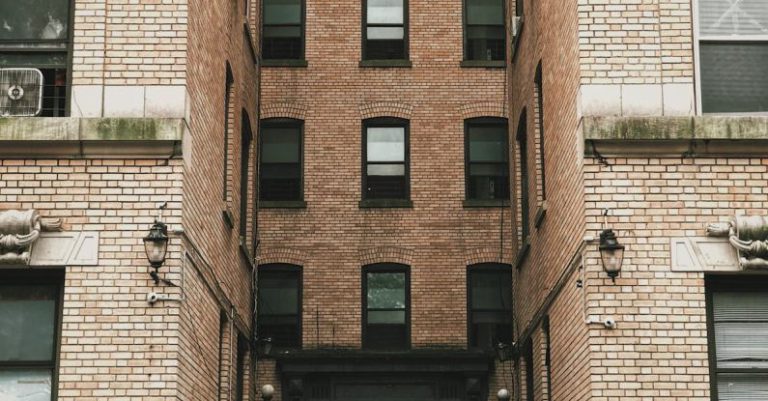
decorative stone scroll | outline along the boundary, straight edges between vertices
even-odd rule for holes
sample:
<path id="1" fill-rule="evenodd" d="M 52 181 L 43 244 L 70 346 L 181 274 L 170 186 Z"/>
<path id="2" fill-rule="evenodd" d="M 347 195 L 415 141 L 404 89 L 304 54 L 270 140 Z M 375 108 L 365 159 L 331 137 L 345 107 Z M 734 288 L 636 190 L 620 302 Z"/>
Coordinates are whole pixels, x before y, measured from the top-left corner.
<path id="1" fill-rule="evenodd" d="M 721 237 L 728 238 L 728 242 L 738 252 L 738 261 L 741 268 L 746 270 L 761 269 L 768 269 L 768 217 L 764 216 L 735 216 L 730 222 L 724 223 L 713 223 L 706 226 L 707 236 L 714 237 Z"/>
<path id="2" fill-rule="evenodd" d="M 29 265 L 33 247 L 43 231 L 61 231 L 61 222 L 59 219 L 53 220 L 45 220 L 41 219 L 37 211 L 33 210 L 22 211 L 12 210 L 0 211 L 0 265 Z"/>

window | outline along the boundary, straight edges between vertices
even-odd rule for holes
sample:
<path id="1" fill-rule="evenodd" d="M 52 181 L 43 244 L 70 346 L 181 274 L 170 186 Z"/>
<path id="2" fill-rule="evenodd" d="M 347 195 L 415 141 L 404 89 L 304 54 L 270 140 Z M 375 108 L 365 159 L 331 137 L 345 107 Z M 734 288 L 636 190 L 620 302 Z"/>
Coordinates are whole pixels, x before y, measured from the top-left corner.
<path id="1" fill-rule="evenodd" d="M 401 60 L 408 59 L 408 52 L 407 39 L 408 35 L 407 14 L 407 0 L 365 0 L 364 12 L 363 51 L 363 60 Z"/>
<path id="2" fill-rule="evenodd" d="M 501 61 L 505 60 L 506 54 L 505 19 L 504 0 L 465 0 L 465 33 L 465 60 Z"/>
<path id="3" fill-rule="evenodd" d="M 394 118 L 378 118 L 364 121 L 363 149 L 364 153 L 363 162 L 363 199 L 409 199 L 408 132 L 408 121 Z"/>
<path id="4" fill-rule="evenodd" d="M 392 264 L 367 265 L 363 270 L 363 347 L 371 349 L 405 349 L 410 347 L 409 321 L 410 317 L 409 302 L 410 304 L 408 267 L 404 265 Z"/>
<path id="5" fill-rule="evenodd" d="M 241 120 L 241 149 L 240 188 L 240 220 L 239 233 L 241 237 L 245 238 L 247 234 L 249 182 L 249 175 L 251 163 L 250 157 L 251 151 L 252 134 L 250 120 L 247 113 L 243 110 Z"/>
<path id="6" fill-rule="evenodd" d="M 304 7 L 303 0 L 263 0 L 263 25 L 262 58 L 266 60 L 299 60 L 304 58 Z"/>
<path id="7" fill-rule="evenodd" d="M 525 367 L 525 387 L 526 401 L 535 401 L 534 386 L 534 376 L 535 374 L 533 358 L 533 347 L 532 340 L 530 337 L 523 346 L 523 355 Z"/>
<path id="8" fill-rule="evenodd" d="M 507 131 L 507 120 L 500 118 L 478 118 L 465 121 L 466 177 L 466 199 L 489 200 L 497 199 L 504 200 L 509 199 L 508 148 Z"/>
<path id="9" fill-rule="evenodd" d="M 512 312 L 511 308 L 512 284 L 511 266 L 502 264 L 481 264 L 468 267 L 468 320 L 469 336 L 468 343 L 471 348 L 479 348 L 491 351 L 498 343 L 512 344 Z"/>
<path id="10" fill-rule="evenodd" d="M 231 102 L 234 90 L 234 77 L 229 63 L 227 61 L 226 66 L 226 71 L 224 101 L 224 126 L 223 171 L 223 187 L 222 198 L 227 206 L 229 201 L 229 179 L 231 172 L 231 168 L 229 159 L 230 149 L 230 132 L 232 107 Z"/>
<path id="11" fill-rule="evenodd" d="M 283 264 L 260 265 L 258 272 L 258 298 L 257 311 L 258 337 L 263 338 L 271 338 L 273 346 L 277 348 L 301 348 L 302 344 L 301 327 L 301 313 L 302 309 L 301 292 L 301 268 L 298 266 Z"/>
<path id="12" fill-rule="evenodd" d="M 698 26 L 701 109 L 703 113 L 722 112 L 768 112 L 768 76 L 765 72 L 768 64 L 768 8 L 764 0 L 744 0 L 738 1 L 716 0 L 698 0 Z"/>
<path id="13" fill-rule="evenodd" d="M 298 201 L 303 199 L 302 186 L 302 140 L 303 122 L 299 120 L 285 119 L 271 119 L 262 121 L 261 133 L 260 180 L 260 201 Z"/>
<path id="14" fill-rule="evenodd" d="M 238 333 L 237 340 L 236 368 L 235 383 L 235 396 L 234 401 L 241 401 L 245 400 L 245 374 L 247 362 L 246 360 L 248 349 L 247 339 L 242 334 Z"/>
<path id="15" fill-rule="evenodd" d="M 530 234 L 529 199 L 529 184 L 527 138 L 527 122 L 526 111 L 523 110 L 518 124 L 517 137 L 519 162 L 520 196 L 519 200 L 521 221 L 521 241 L 526 242 Z"/>
<path id="16" fill-rule="evenodd" d="M 0 390 L 9 399 L 25 399 L 31 394 L 35 394 L 34 400 L 55 400 L 57 346 L 60 327 L 61 299 L 63 272 L 56 271 L 16 272 L 9 271 L 0 272 Z"/>
<path id="17" fill-rule="evenodd" d="M 542 73 L 542 64 L 541 60 L 537 66 L 534 84 L 537 110 L 536 108 L 538 135 L 538 153 L 539 171 L 537 175 L 540 181 L 539 183 L 541 200 L 542 202 L 546 200 L 545 158 L 544 147 L 545 140 L 544 131 L 544 119 Z"/>
<path id="18" fill-rule="evenodd" d="M 72 5 L 72 0 L 30 0 L 26 1 L 0 1 L 0 91 L 4 96 L 13 86 L 18 86 L 24 91 L 18 99 L 12 100 L 7 96 L 0 97 L 0 116 L 64 116 L 67 108 L 68 60 L 68 51 L 71 32 L 70 25 Z"/>
<path id="19" fill-rule="evenodd" d="M 715 277 L 709 276 L 707 280 L 707 296 L 711 386 L 714 400 L 764 400 L 768 391 L 768 289 L 768 281 L 763 277 L 755 276 L 739 279 L 720 276 Z"/>

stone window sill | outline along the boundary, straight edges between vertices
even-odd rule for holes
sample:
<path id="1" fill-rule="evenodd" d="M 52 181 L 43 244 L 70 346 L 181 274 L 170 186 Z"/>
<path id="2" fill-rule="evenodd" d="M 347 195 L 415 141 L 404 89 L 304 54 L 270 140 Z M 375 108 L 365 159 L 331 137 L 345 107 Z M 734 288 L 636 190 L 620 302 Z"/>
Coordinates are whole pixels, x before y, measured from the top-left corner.
<path id="1" fill-rule="evenodd" d="M 536 228 L 538 228 L 542 225 L 544 218 L 546 215 L 547 207 L 547 203 L 545 199 L 539 206 L 537 209 L 534 220 L 534 224 Z"/>
<path id="2" fill-rule="evenodd" d="M 262 60 L 261 67 L 298 67 L 303 68 L 308 66 L 307 60 L 301 59 L 271 59 L 267 60 Z"/>
<path id="3" fill-rule="evenodd" d="M 526 238 L 517 253 L 517 256 L 515 260 L 514 265 L 517 269 L 520 269 L 527 258 L 530 250 L 530 239 Z"/>
<path id="4" fill-rule="evenodd" d="M 366 68 L 408 68 L 412 67 L 412 62 L 409 60 L 363 60 L 359 62 L 359 67 Z"/>
<path id="5" fill-rule="evenodd" d="M 306 201 L 259 201 L 258 206 L 261 209 L 304 209 L 308 206 Z"/>
<path id="6" fill-rule="evenodd" d="M 365 200 L 361 200 L 359 203 L 359 208 L 412 208 L 413 204 L 411 200 L 399 199 L 369 199 Z"/>
<path id="7" fill-rule="evenodd" d="M 463 68 L 506 68 L 506 62 L 503 60 L 463 60 L 460 65 Z"/>
<path id="8" fill-rule="evenodd" d="M 487 208 L 510 207 L 510 201 L 506 199 L 468 199 L 463 201 L 463 208 Z"/>

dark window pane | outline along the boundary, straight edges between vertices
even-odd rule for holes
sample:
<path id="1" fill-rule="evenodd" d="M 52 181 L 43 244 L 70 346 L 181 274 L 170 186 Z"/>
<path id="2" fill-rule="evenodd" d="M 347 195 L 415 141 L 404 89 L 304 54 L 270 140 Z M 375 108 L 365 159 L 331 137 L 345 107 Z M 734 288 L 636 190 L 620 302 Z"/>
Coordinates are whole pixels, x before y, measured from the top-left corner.
<path id="1" fill-rule="evenodd" d="M 367 0 L 367 22 L 370 24 L 403 24 L 404 18 L 403 0 Z"/>
<path id="2" fill-rule="evenodd" d="M 367 273 L 367 300 L 369 309 L 383 308 L 402 309 L 406 308 L 406 294 L 405 281 L 406 283 L 405 273 L 399 272 L 391 273 Z"/>
<path id="3" fill-rule="evenodd" d="M 374 349 L 401 349 L 407 347 L 407 330 L 405 324 L 369 324 L 366 328 L 365 348 Z"/>
<path id="4" fill-rule="evenodd" d="M 403 40 L 366 40 L 366 59 L 373 60 L 401 60 L 406 58 L 405 53 L 405 45 Z"/>
<path id="5" fill-rule="evenodd" d="M 23 52 L 9 52 L 7 53 L 0 53 L 0 67 L 30 67 L 34 68 L 53 67 L 66 67 L 67 61 L 67 54 L 62 52 L 55 52 L 49 53 L 43 52 L 39 53 Z"/>
<path id="6" fill-rule="evenodd" d="M 506 47 L 504 30 L 504 26 L 468 26 L 466 34 L 467 36 L 467 60 L 504 60 Z"/>
<path id="7" fill-rule="evenodd" d="M 262 161 L 265 163 L 298 163 L 300 160 L 300 131 L 296 128 L 264 128 L 262 135 Z"/>
<path id="8" fill-rule="evenodd" d="M 508 158 L 507 145 L 507 134 L 506 127 L 502 126 L 475 126 L 469 128 L 469 147 L 470 145 L 469 156 L 471 162 L 506 162 Z"/>
<path id="9" fill-rule="evenodd" d="M 702 101 L 702 112 L 751 112 L 768 111 L 768 75 L 765 70 L 768 65 L 768 43 L 764 42 L 750 43 L 713 43 L 701 42 L 700 47 Z"/>
<path id="10" fill-rule="evenodd" d="M 5 0 L 0 2 L 0 40 L 66 40 L 68 36 L 69 9 L 70 5 L 69 0 Z"/>
<path id="11" fill-rule="evenodd" d="M 300 200 L 302 196 L 301 192 L 302 180 L 301 149 L 301 129 L 299 125 L 285 126 L 287 125 L 275 126 L 266 125 L 262 127 L 261 142 L 261 159 L 260 190 L 259 194 L 261 200 L 270 201 L 281 201 Z"/>
<path id="12" fill-rule="evenodd" d="M 467 0 L 467 11 L 466 22 L 470 25 L 504 25 L 504 17 L 503 0 Z"/>
<path id="13" fill-rule="evenodd" d="M 500 342 L 511 344 L 511 271 L 506 268 L 500 268 L 491 270 L 481 269 L 470 269 L 468 277 L 469 283 L 470 309 L 469 314 L 470 336 L 469 342 L 471 346 L 491 349 Z"/>
<path id="14" fill-rule="evenodd" d="M 301 24 L 301 0 L 264 0 L 264 25 L 287 24 Z"/>
<path id="15" fill-rule="evenodd" d="M 273 346 L 282 347 L 300 347 L 301 338 L 300 327 L 301 312 L 300 297 L 300 275 L 299 271 L 274 270 L 269 267 L 259 268 L 258 287 L 258 302 L 257 306 L 258 320 L 258 336 L 264 338 L 271 338 Z"/>
<path id="16" fill-rule="evenodd" d="M 263 59 L 302 59 L 302 39 L 299 37 L 267 37 L 266 34 L 263 40 Z"/>
<path id="17" fill-rule="evenodd" d="M 467 177 L 468 183 L 468 199 L 509 199 L 509 183 L 507 175 L 471 175 Z M 477 166 L 470 166 L 470 172 L 477 169 L 488 168 L 484 164 Z M 504 169 L 506 172 L 506 165 Z"/>
<path id="18" fill-rule="evenodd" d="M 56 302 L 58 295 L 58 288 L 54 286 L 39 286 L 17 285 L 15 286 L 0 286 L 0 361 L 50 361 L 53 357 L 55 324 Z"/>
<path id="19" fill-rule="evenodd" d="M 260 288 L 258 296 L 259 308 L 259 314 L 266 315 L 297 314 L 299 310 L 298 299 L 298 284 L 295 277 L 259 277 Z"/>
<path id="20" fill-rule="evenodd" d="M 482 272 L 473 272 L 472 277 L 471 289 L 473 297 L 471 304 L 472 308 L 481 309 L 510 309 L 511 283 L 511 272 L 503 273 L 482 271 Z"/>

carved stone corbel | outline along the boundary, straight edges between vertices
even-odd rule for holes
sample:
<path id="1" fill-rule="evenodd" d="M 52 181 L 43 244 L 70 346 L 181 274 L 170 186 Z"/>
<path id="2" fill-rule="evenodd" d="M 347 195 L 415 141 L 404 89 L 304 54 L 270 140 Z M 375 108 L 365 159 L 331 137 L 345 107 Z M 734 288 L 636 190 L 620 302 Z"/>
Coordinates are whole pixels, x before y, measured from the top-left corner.
<path id="1" fill-rule="evenodd" d="M 43 221 L 36 210 L 19 211 L 15 210 L 7 210 L 5 211 L 0 211 L 0 265 L 28 265 L 34 244 L 40 236 L 41 231 L 61 231 L 61 219 L 47 219 Z"/>

